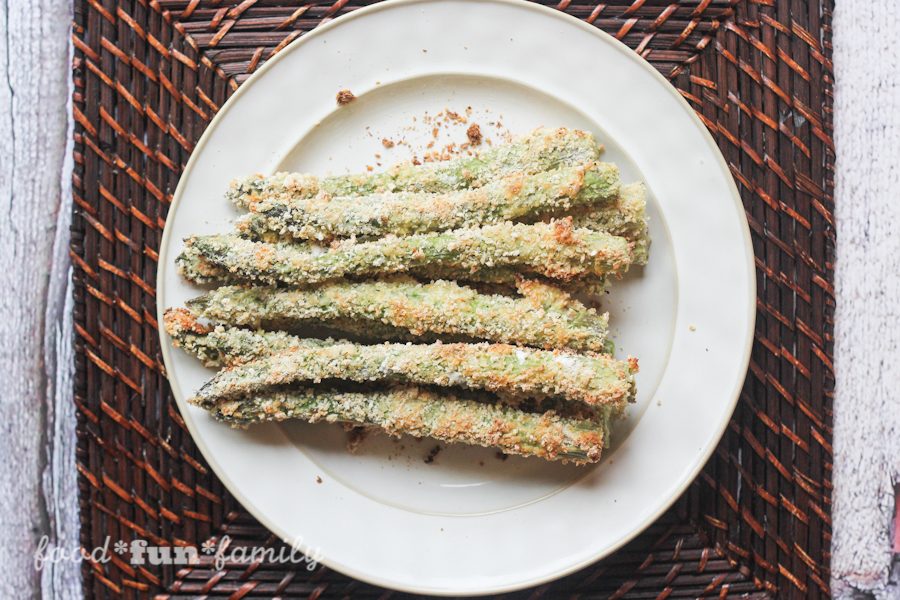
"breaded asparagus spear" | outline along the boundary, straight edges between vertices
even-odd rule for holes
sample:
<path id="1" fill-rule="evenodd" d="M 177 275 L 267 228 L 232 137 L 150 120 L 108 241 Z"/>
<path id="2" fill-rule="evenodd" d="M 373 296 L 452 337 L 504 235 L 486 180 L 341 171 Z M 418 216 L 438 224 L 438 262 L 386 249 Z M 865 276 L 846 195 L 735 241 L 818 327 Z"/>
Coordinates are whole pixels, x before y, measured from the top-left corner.
<path id="1" fill-rule="evenodd" d="M 408 163 L 398 164 L 381 173 L 368 173 L 333 176 L 322 178 L 305 174 L 278 173 L 270 177 L 256 175 L 232 182 L 226 196 L 237 205 L 245 208 L 261 196 L 286 194 L 295 198 L 308 198 L 321 193 L 333 196 L 345 196 L 395 192 L 424 192 L 439 193 L 480 186 L 513 173 L 534 173 L 598 160 L 600 150 L 592 135 L 583 131 L 561 129 L 539 129 L 513 143 L 496 146 L 475 157 L 460 157 L 447 161 L 415 165 Z"/>
<path id="2" fill-rule="evenodd" d="M 298 348 L 272 356 L 265 356 L 237 366 L 224 369 L 197 391 L 196 402 L 211 402 L 255 394 L 281 386 L 332 379 L 341 379 L 356 382 L 384 381 L 447 387 L 452 386 L 540 397 L 557 397 L 593 405 L 623 405 L 634 398 L 637 360 L 619 361 L 607 355 L 591 355 L 544 351 L 503 344 L 398 344 L 387 343 L 368 346 L 350 343 L 336 343 L 320 348 Z"/>
<path id="3" fill-rule="evenodd" d="M 299 418 L 310 422 L 325 421 L 377 426 L 393 435 L 404 433 L 419 437 L 431 437 L 443 441 L 499 448 L 503 453 L 574 462 L 580 464 L 598 461 L 603 448 L 608 444 L 608 413 L 596 421 L 562 417 L 551 411 L 540 414 L 525 412 L 508 406 L 461 398 L 450 393 L 434 392 L 415 387 L 398 387 L 387 390 L 361 393 L 311 388 L 265 392 L 248 398 L 200 404 L 219 419 L 237 426 L 244 426 L 251 423 Z"/>
<path id="4" fill-rule="evenodd" d="M 280 282 L 293 285 L 306 285 L 334 279 L 400 273 L 411 273 L 425 277 L 447 278 L 451 273 L 466 278 L 486 268 L 513 267 L 522 271 L 564 281 L 580 277 L 623 273 L 634 259 L 631 244 L 623 238 L 585 229 L 574 229 L 568 219 L 549 223 L 523 224 L 505 223 L 483 227 L 400 237 L 392 236 L 369 242 L 344 241 L 324 251 L 314 251 L 287 243 L 268 243 L 246 240 L 233 235 L 194 236 L 186 240 L 186 251 L 176 259 L 184 275 L 191 272 L 184 266 L 198 256 L 211 265 L 225 269 L 234 279 L 269 284 Z"/>
<path id="5" fill-rule="evenodd" d="M 429 268 L 428 279 L 435 280 L 457 277 L 462 281 L 474 285 L 482 292 L 509 294 L 514 293 L 517 282 L 520 277 L 513 268 L 496 268 L 480 269 L 471 273 L 461 274 L 451 268 L 444 271 L 436 268 Z M 200 256 L 194 247 L 186 247 L 178 260 L 178 267 L 180 274 L 188 280 L 199 284 L 222 283 L 240 283 L 239 279 L 231 275 L 224 269 L 211 264 Z M 334 328 L 369 339 L 396 339 L 400 340 L 413 339 L 403 335 L 403 330 L 386 328 L 373 331 L 369 328 L 357 327 L 355 321 L 346 321 L 338 328 L 336 322 Z M 570 281 L 566 287 L 572 293 L 595 296 L 602 294 L 606 286 L 605 277 L 591 277 Z M 648 240 L 639 247 L 646 256 Z"/>
<path id="6" fill-rule="evenodd" d="M 522 277 L 512 268 L 500 268 L 480 269 L 472 273 L 460 274 L 451 269 L 442 272 L 436 268 L 430 268 L 426 280 L 439 280 L 459 277 L 460 281 L 474 286 L 483 293 L 502 294 L 508 295 L 516 293 L 517 281 Z M 179 257 L 177 265 L 180 273 L 187 280 L 200 284 L 240 284 L 239 279 L 231 275 L 225 269 L 211 264 L 200 256 L 195 247 L 186 247 Z M 592 277 L 585 279 L 572 281 L 565 287 L 578 293 L 588 292 L 598 294 L 602 292 L 606 284 L 603 277 Z M 347 326 L 352 328 L 352 322 L 347 321 Z M 394 333 L 402 333 L 401 329 Z"/>
<path id="7" fill-rule="evenodd" d="M 532 217 L 548 211 L 563 213 L 579 208 L 605 203 L 615 198 L 619 191 L 618 168 L 609 163 L 589 163 L 528 175 L 517 173 L 475 189 L 456 190 L 438 194 L 407 192 L 335 197 L 325 194 L 306 199 L 297 199 L 288 193 L 262 195 L 246 204 L 251 213 L 238 222 L 238 230 L 254 238 L 272 232 L 281 236 L 303 239 L 323 240 L 354 237 L 380 237 L 391 234 L 402 235 L 480 226 Z"/>
<path id="8" fill-rule="evenodd" d="M 365 329 L 367 323 L 385 324 L 419 336 L 427 332 L 550 349 L 559 348 L 598 352 L 603 350 L 607 334 L 608 316 L 587 308 L 558 288 L 538 282 L 521 281 L 519 287 L 523 299 L 481 293 L 451 281 L 419 282 L 409 279 L 395 279 L 387 281 L 335 282 L 311 288 L 289 289 L 225 286 L 189 302 L 188 306 L 202 317 L 227 324 L 254 327 L 293 327 L 318 321 L 327 326 L 333 323 L 357 323 L 357 328 Z"/>
<path id="9" fill-rule="evenodd" d="M 355 320 L 347 318 L 336 318 L 324 323 L 310 323 L 310 325 L 320 325 L 334 332 L 340 332 L 365 341 L 383 341 L 388 340 L 430 342 L 442 339 L 446 341 L 464 341 L 464 336 L 446 335 L 440 336 L 427 332 L 414 335 L 407 330 L 380 322 Z M 238 279 L 231 275 L 224 269 L 211 264 L 198 254 L 194 248 L 188 246 L 178 258 L 178 269 L 182 276 L 197 284 L 209 284 L 218 283 L 227 284 L 240 283 Z M 509 285 L 514 285 L 514 280 L 510 279 Z M 210 314 L 205 314 L 206 318 L 212 318 Z M 294 328 L 289 323 L 287 328 Z"/>
<path id="10" fill-rule="evenodd" d="M 284 332 L 252 331 L 236 328 L 227 328 L 221 325 L 212 326 L 204 325 L 197 320 L 197 315 L 186 309 L 170 308 L 164 312 L 164 328 L 172 339 L 173 345 L 197 356 L 204 366 L 213 367 L 237 364 L 265 356 L 296 349 L 322 347 L 332 344 L 333 340 L 325 340 L 302 338 L 290 335 Z"/>
<path id="11" fill-rule="evenodd" d="M 187 244 L 176 259 L 176 266 L 180 275 L 191 282 L 202 285 L 208 284 L 238 282 L 235 278 L 229 275 L 228 271 L 204 258 L 198 248 Z"/>
<path id="12" fill-rule="evenodd" d="M 227 355 L 243 355 L 252 358 L 288 349 L 299 344 L 307 346 L 331 341 L 298 337 L 287 331 L 267 331 L 261 330 L 249 331 L 238 328 L 226 328 L 220 323 L 211 326 L 203 325 L 196 320 L 202 316 L 188 310 L 171 308 L 165 312 L 166 328 L 176 346 L 182 346 L 188 351 L 197 355 L 206 366 L 214 366 L 225 364 L 218 355 L 223 352 Z M 363 322 L 346 319 L 337 319 L 322 326 L 329 332 L 345 334 L 364 341 L 375 342 L 387 340 L 433 342 L 442 339 L 446 341 L 459 341 L 463 338 L 449 336 L 440 337 L 430 334 L 416 336 L 404 330 L 381 323 Z M 169 323 L 169 319 L 178 319 L 178 322 Z"/>
<path id="13" fill-rule="evenodd" d="M 643 265 L 647 263 L 650 241 L 646 216 L 646 188 L 642 182 L 622 186 L 618 198 L 615 202 L 602 207 L 580 212 L 573 215 L 573 224 L 577 227 L 583 227 L 605 232 L 626 238 L 634 244 L 635 263 Z"/>

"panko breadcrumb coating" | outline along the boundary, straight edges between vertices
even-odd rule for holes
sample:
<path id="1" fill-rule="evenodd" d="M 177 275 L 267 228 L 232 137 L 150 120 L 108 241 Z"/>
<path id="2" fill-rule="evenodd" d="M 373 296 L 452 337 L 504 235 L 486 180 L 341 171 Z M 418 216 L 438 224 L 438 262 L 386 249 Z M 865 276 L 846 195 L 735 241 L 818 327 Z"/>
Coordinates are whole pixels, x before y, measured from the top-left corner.
<path id="1" fill-rule="evenodd" d="M 505 223 L 480 227 L 399 237 L 391 236 L 368 242 L 345 241 L 323 250 L 315 250 L 283 242 L 270 243 L 247 240 L 234 235 L 195 236 L 185 240 L 186 249 L 176 260 L 185 276 L 190 272 L 183 266 L 198 255 L 207 263 L 225 270 L 233 279 L 268 284 L 308 285 L 342 278 L 407 273 L 428 277 L 448 278 L 451 273 L 468 279 L 483 269 L 516 267 L 523 274 L 528 273 L 562 281 L 585 277 L 624 273 L 633 261 L 632 244 L 623 238 L 583 228 L 573 228 L 571 218 L 547 223 L 523 224 Z"/>
<path id="2" fill-rule="evenodd" d="M 319 323 L 339 329 L 342 324 L 353 323 L 357 331 L 365 329 L 369 323 L 388 325 L 415 336 L 427 333 L 453 335 L 473 339 L 532 346 L 546 349 L 563 348 L 599 352 L 605 349 L 608 316 L 586 307 L 557 287 L 533 281 L 519 281 L 522 298 L 480 293 L 471 288 L 449 281 L 422 283 L 409 279 L 395 279 L 386 281 L 338 282 L 328 283 L 312 288 L 291 288 L 224 286 L 187 303 L 201 317 L 228 324 L 256 328 L 286 327 L 292 329 L 304 324 Z"/>
<path id="3" fill-rule="evenodd" d="M 365 173 L 325 177 L 321 178 L 309 174 L 281 173 L 268 177 L 257 175 L 233 181 L 225 196 L 243 209 L 264 195 L 286 194 L 296 198 L 307 198 L 322 193 L 332 196 L 347 196 L 394 192 L 427 192 L 438 193 L 478 187 L 513 173 L 536 173 L 559 168 L 568 165 L 578 165 L 598 160 L 600 150 L 592 135 L 583 131 L 560 128 L 556 129 L 539 129 L 510 144 L 501 145 L 482 152 L 477 157 L 458 157 L 450 160 L 419 165 L 404 163 L 396 165 L 381 173 Z"/>
<path id="4" fill-rule="evenodd" d="M 634 400 L 637 360 L 620 361 L 608 355 L 538 350 L 505 344 L 471 343 L 398 344 L 390 343 L 371 345 L 342 342 L 320 347 L 297 347 L 285 352 L 252 360 L 243 364 L 223 369 L 196 393 L 196 402 L 207 402 L 252 395 L 275 387 L 338 379 L 359 383 L 380 381 L 463 388 L 538 397 L 557 397 L 588 404 L 621 406 Z"/>
<path id="5" fill-rule="evenodd" d="M 166 309 L 164 316 L 164 328 L 172 339 L 174 345 L 198 357 L 204 366 L 215 367 L 240 364 L 260 357 L 303 347 L 324 347 L 335 342 L 330 339 L 299 338 L 282 331 L 253 331 L 220 325 L 204 325 L 198 319 L 197 315 L 186 309 Z"/>
<path id="6" fill-rule="evenodd" d="M 564 213 L 577 208 L 588 208 L 610 202 L 618 196 L 619 188 L 618 168 L 608 163 L 587 163 L 534 174 L 514 173 L 478 188 L 438 193 L 404 192 L 375 193 L 364 197 L 354 196 L 336 197 L 321 193 L 309 198 L 296 198 L 290 193 L 262 193 L 245 203 L 250 213 L 237 222 L 238 231 L 252 237 L 259 237 L 271 233 L 284 237 L 319 241 L 355 237 L 374 238 L 392 234 L 403 235 L 480 226 L 525 219 L 547 212 Z"/>
<path id="7" fill-rule="evenodd" d="M 234 426 L 246 426 L 253 423 L 294 419 L 376 426 L 394 436 L 402 433 L 420 437 L 429 437 L 448 442 L 498 448 L 505 453 L 581 464 L 598 462 L 608 441 L 608 417 L 606 413 L 597 420 L 574 419 L 561 416 L 552 411 L 531 413 L 503 405 L 462 398 L 449 392 L 437 392 L 414 387 L 398 387 L 382 391 L 351 392 L 317 388 L 306 388 L 265 392 L 249 397 L 200 405 L 217 418 Z"/>

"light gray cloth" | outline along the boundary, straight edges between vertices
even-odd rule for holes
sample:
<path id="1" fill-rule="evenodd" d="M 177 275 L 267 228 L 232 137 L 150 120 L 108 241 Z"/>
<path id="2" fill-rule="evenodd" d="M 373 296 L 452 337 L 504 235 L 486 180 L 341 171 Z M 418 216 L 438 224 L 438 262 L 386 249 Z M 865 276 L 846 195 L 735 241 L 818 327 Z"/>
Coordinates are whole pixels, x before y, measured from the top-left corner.
<path id="1" fill-rule="evenodd" d="M 835 343 L 836 389 L 834 420 L 832 583 L 834 597 L 860 597 L 854 592 L 867 591 L 879 598 L 900 598 L 900 588 L 888 584 L 893 556 L 891 550 L 894 485 L 900 474 L 900 48 L 900 2 L 896 0 L 838 0 L 834 20 L 834 59 L 836 76 L 835 133 L 837 152 L 836 203 L 837 234 Z"/>

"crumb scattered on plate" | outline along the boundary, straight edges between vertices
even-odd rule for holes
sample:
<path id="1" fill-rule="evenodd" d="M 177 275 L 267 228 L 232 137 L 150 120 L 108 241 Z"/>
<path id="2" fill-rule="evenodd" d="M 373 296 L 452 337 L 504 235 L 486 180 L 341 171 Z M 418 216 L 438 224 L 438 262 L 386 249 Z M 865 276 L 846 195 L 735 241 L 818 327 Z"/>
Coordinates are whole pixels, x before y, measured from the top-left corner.
<path id="1" fill-rule="evenodd" d="M 347 440 L 346 447 L 351 454 L 355 454 L 361 444 L 367 436 L 369 432 L 366 427 L 358 426 L 345 426 L 347 433 Z"/>
<path id="2" fill-rule="evenodd" d="M 436 445 L 429 451 L 428 455 L 424 458 L 424 462 L 427 464 L 433 463 L 435 459 L 442 449 L 440 445 Z"/>
<path id="3" fill-rule="evenodd" d="M 482 135 L 479 124 L 473 124 L 467 128 L 466 134 L 469 140 L 472 145 L 480 145 L 482 141 Z"/>
<path id="4" fill-rule="evenodd" d="M 357 98 L 349 89 L 345 89 L 338 92 L 336 98 L 337 104 L 342 106 L 348 104 Z"/>

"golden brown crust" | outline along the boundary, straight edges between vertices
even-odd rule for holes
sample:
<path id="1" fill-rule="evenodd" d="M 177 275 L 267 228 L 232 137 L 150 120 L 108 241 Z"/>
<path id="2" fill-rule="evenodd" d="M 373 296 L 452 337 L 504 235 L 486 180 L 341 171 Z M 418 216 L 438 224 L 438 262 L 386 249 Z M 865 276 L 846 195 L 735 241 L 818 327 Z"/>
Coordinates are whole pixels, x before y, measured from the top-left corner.
<path id="1" fill-rule="evenodd" d="M 553 221 L 553 235 L 556 240 L 562 244 L 570 245 L 576 242 L 573 223 L 571 216 Z"/>
<path id="2" fill-rule="evenodd" d="M 185 333 L 190 333 L 200 335 L 208 334 L 213 329 L 198 322 L 195 315 L 190 311 L 184 308 L 170 308 L 165 310 L 164 315 L 164 326 L 167 332 L 173 337 Z"/>

